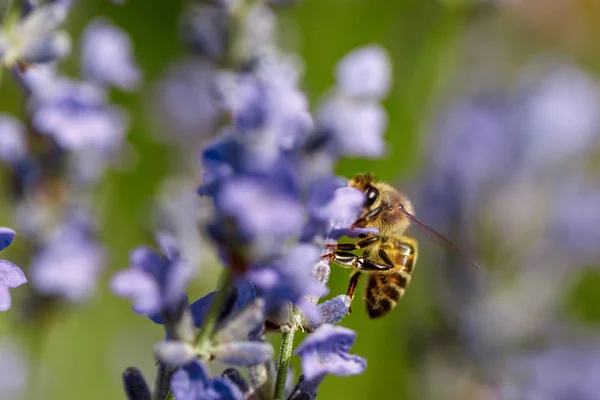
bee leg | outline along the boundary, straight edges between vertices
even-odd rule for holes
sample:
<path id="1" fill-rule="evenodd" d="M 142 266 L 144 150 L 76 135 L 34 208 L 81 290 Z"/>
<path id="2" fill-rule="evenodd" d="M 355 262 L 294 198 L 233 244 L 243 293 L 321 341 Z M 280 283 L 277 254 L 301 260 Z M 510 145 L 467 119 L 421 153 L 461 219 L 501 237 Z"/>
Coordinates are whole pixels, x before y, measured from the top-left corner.
<path id="1" fill-rule="evenodd" d="M 358 241 L 358 242 L 354 243 L 341 243 L 335 245 L 334 249 L 340 251 L 352 251 L 361 249 L 369 246 L 377 242 L 381 239 L 377 236 L 371 236 Z"/>
<path id="2" fill-rule="evenodd" d="M 367 222 L 371 220 L 377 216 L 377 215 L 383 211 L 383 207 L 379 206 L 369 211 L 364 215 L 355 221 L 351 228 L 354 228 L 358 226 L 362 226 Z"/>
<path id="3" fill-rule="evenodd" d="M 359 271 L 355 271 L 352 275 L 350 281 L 348 289 L 346 294 L 350 299 L 350 304 L 348 310 L 348 314 L 351 314 L 352 310 L 352 306 L 351 305 L 354 298 L 354 293 L 359 280 L 361 274 Z"/>
<path id="4" fill-rule="evenodd" d="M 337 252 L 333 255 L 332 260 L 338 264 L 345 266 L 352 267 L 359 270 L 372 271 L 385 271 L 394 268 L 393 265 L 388 265 L 375 262 L 363 257 L 360 257 L 354 254 L 347 252 Z"/>

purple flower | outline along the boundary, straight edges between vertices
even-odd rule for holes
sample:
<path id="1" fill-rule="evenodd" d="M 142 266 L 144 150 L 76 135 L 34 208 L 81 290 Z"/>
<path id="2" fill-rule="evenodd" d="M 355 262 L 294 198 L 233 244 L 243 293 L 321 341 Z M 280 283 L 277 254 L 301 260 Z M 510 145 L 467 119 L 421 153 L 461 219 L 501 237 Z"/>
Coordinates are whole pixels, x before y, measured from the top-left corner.
<path id="1" fill-rule="evenodd" d="M 27 280 L 22 270 L 11 262 L 0 259 L 0 311 L 7 311 L 11 305 L 11 298 L 9 293 L 9 289 L 17 287 L 27 282 Z M 16 235 L 16 232 L 9 228 L 4 227 L 0 227 L 0 252 L 10 245 Z"/>
<path id="2" fill-rule="evenodd" d="M 177 400 L 241 400 L 245 398 L 236 385 L 232 384 L 229 380 L 221 378 L 211 378 L 208 369 L 205 364 L 200 361 L 193 361 L 186 366 L 177 370 L 174 374 L 171 381 L 171 389 Z"/>
<path id="3" fill-rule="evenodd" d="M 178 249 L 172 239 L 165 235 L 158 235 L 157 240 L 162 251 L 162 255 L 146 245 L 138 247 L 130 253 L 130 268 L 116 273 L 110 282 L 111 289 L 116 295 L 131 299 L 134 311 L 148 316 L 177 308 L 185 297 L 184 292 L 195 271 L 193 267 L 181 256 Z"/>
<path id="4" fill-rule="evenodd" d="M 184 15 L 181 22 L 183 39 L 190 48 L 196 53 L 212 61 L 224 61 L 227 55 L 230 34 L 229 17 L 227 9 L 209 5 L 201 8 L 190 8 Z"/>
<path id="5" fill-rule="evenodd" d="M 344 57 L 338 64 L 336 73 L 338 90 L 351 97 L 358 97 L 371 98 L 375 99 L 385 97 L 390 89 L 391 73 L 391 69 L 389 57 L 383 48 L 373 45 L 360 48 L 353 51 Z"/>
<path id="6" fill-rule="evenodd" d="M 521 91 L 522 99 L 515 99 L 516 113 L 518 129 L 526 141 L 524 148 L 526 152 L 525 156 L 528 162 L 538 166 L 542 169 L 570 160 L 577 160 L 582 153 L 599 142 L 597 133 L 600 128 L 600 84 L 581 70 L 571 65 L 554 65 L 550 68 L 546 67 L 546 71 L 540 71 L 540 65 L 533 64 L 524 76 Z"/>
<path id="7" fill-rule="evenodd" d="M 308 134 L 314 127 L 314 123 L 310 114 L 306 96 L 298 89 L 298 68 L 293 59 L 266 59 L 259 64 L 254 74 L 246 74 L 239 77 L 235 88 L 229 95 L 229 105 L 234 117 L 234 126 L 238 131 L 258 135 L 271 144 L 274 149 L 288 151 L 296 148 L 305 141 Z"/>
<path id="8" fill-rule="evenodd" d="M 66 57 L 70 52 L 71 48 L 69 38 L 67 34 L 58 30 L 66 18 L 70 4 L 59 1 L 39 6 L 34 8 L 24 16 L 22 20 L 12 25 L 11 29 L 0 34 L 0 61 L 10 67 L 19 62 L 30 64 L 52 62 Z"/>
<path id="9" fill-rule="evenodd" d="M 94 238 L 94 228 L 91 220 L 86 216 L 73 216 L 71 220 L 67 221 L 55 228 L 44 242 L 40 250 L 36 253 L 31 262 L 31 276 L 32 284 L 36 290 L 45 295 L 61 297 L 71 301 L 78 302 L 87 300 L 94 294 L 95 288 L 104 266 L 104 251 Z"/>
<path id="10" fill-rule="evenodd" d="M 309 331 L 313 331 L 323 324 L 337 324 L 347 315 L 350 308 L 351 302 L 350 298 L 346 294 L 342 295 L 339 295 L 318 305 L 318 309 L 320 314 L 320 319 L 315 321 L 305 318 L 303 322 L 303 327 Z"/>
<path id="11" fill-rule="evenodd" d="M 500 385 L 499 395 L 503 398 L 536 399 L 597 399 L 600 395 L 600 388 L 597 383 L 600 378 L 600 353 L 595 343 L 587 343 L 576 337 L 568 346 L 562 345 L 556 345 L 545 351 L 525 355 L 511 359 L 506 364 L 504 380 Z"/>
<path id="12" fill-rule="evenodd" d="M 219 104 L 218 75 L 213 66 L 209 62 L 193 60 L 184 60 L 169 67 L 158 83 L 156 89 L 156 94 L 153 105 L 161 128 L 158 133 L 163 140 L 167 140 L 195 148 L 208 134 L 212 134 L 216 129 L 219 120 L 221 108 Z"/>
<path id="13" fill-rule="evenodd" d="M 319 319 L 320 315 L 317 308 L 306 300 L 306 296 L 320 297 L 328 293 L 328 288 L 318 281 L 313 274 L 313 268 L 319 259 L 321 251 L 318 247 L 308 244 L 299 244 L 287 250 L 282 257 L 263 266 L 255 266 L 250 272 L 248 278 L 256 286 L 258 295 L 265 298 L 268 310 L 284 306 L 287 300 L 299 306 L 309 319 L 314 320 Z"/>
<path id="14" fill-rule="evenodd" d="M 127 128 L 127 119 L 125 114 L 120 108 L 107 105 L 105 91 L 90 84 L 59 78 L 45 86 L 38 87 L 29 104 L 35 128 L 42 133 L 50 136 L 62 147 L 69 150 L 86 149 L 93 149 L 101 153 L 111 153 L 120 147 Z"/>
<path id="15" fill-rule="evenodd" d="M 128 399 L 135 400 L 148 400 L 152 398 L 151 393 L 149 388 L 145 380 L 143 375 L 140 370 L 134 367 L 129 367 L 123 372 L 122 377 L 124 388 L 127 394 Z"/>
<path id="16" fill-rule="evenodd" d="M 0 342 L 0 391 L 4 397 L 9 399 L 22 397 L 27 387 L 28 383 L 29 368 L 27 360 L 27 355 L 21 347 L 19 343 L 3 338 Z"/>
<path id="17" fill-rule="evenodd" d="M 332 141 L 330 145 L 331 151 L 339 155 L 347 156 L 380 157 L 384 154 L 385 143 L 383 137 L 388 122 L 387 115 L 382 106 L 375 102 L 355 100 L 347 97 L 336 95 L 325 102 L 320 110 L 317 121 L 319 128 L 331 135 Z"/>
<path id="18" fill-rule="evenodd" d="M 141 72 L 133 60 L 131 44 L 126 32 L 103 19 L 99 18 L 91 22 L 84 33 L 82 47 L 82 65 L 84 73 L 87 79 L 101 85 L 112 85 L 125 90 L 135 89 L 139 84 Z"/>
<path id="19" fill-rule="evenodd" d="M 27 146 L 25 138 L 25 128 L 21 122 L 9 115 L 0 113 L 0 161 L 5 162 L 9 164 L 13 164 L 23 159 L 27 152 Z"/>
<path id="20" fill-rule="evenodd" d="M 269 183 L 246 178 L 239 178 L 226 183 L 216 198 L 216 205 L 220 212 L 234 219 L 243 235 L 247 237 L 272 237 L 276 238 L 296 236 L 302 227 L 304 215 L 301 204 L 295 198 L 279 190 L 275 187 L 269 187 Z"/>
<path id="21" fill-rule="evenodd" d="M 302 370 L 305 377 L 308 381 L 312 381 L 316 379 L 322 379 L 327 373 L 339 376 L 346 376 L 360 374 L 366 369 L 366 361 L 364 358 L 354 355 L 348 353 L 354 342 L 357 334 L 348 328 L 326 324 L 321 326 L 306 338 L 298 347 L 294 353 L 302 357 Z"/>

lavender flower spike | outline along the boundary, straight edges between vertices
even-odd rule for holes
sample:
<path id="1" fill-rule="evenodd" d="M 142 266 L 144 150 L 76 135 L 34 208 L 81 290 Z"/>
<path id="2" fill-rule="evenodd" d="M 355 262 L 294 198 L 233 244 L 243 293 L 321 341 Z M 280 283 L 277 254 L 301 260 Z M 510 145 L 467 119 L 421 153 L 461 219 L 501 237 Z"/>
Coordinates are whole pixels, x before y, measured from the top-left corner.
<path id="1" fill-rule="evenodd" d="M 11 262 L 0 259 L 0 311 L 7 311 L 11 305 L 11 298 L 8 289 L 11 288 L 15 288 L 27 282 L 27 280 L 22 270 Z M 16 234 L 14 230 L 4 227 L 0 227 L 0 251 L 9 246 L 12 242 Z"/>
<path id="2" fill-rule="evenodd" d="M 366 360 L 361 357 L 347 353 L 354 343 L 356 336 L 355 332 L 347 328 L 326 324 L 321 326 L 305 339 L 303 343 L 296 349 L 295 354 L 302 356 L 302 370 L 305 377 L 309 382 L 317 379 L 321 379 L 328 373 L 339 376 L 346 376 L 360 374 L 366 369 Z"/>
<path id="3" fill-rule="evenodd" d="M 149 316 L 173 309 L 179 306 L 185 297 L 184 291 L 194 272 L 193 268 L 180 254 L 172 239 L 166 235 L 159 235 L 157 239 L 160 245 L 163 255 L 146 246 L 140 246 L 133 250 L 130 255 L 131 268 L 118 272 L 111 281 L 111 290 L 117 295 L 131 299 L 134 311 Z"/>

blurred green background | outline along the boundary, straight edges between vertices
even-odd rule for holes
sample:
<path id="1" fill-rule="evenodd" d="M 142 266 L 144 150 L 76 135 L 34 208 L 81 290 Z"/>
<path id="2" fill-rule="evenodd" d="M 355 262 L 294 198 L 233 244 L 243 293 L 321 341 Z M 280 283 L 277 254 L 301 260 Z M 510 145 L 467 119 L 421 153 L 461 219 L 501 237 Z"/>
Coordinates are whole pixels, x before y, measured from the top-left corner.
<path id="1" fill-rule="evenodd" d="M 382 160 L 347 159 L 339 164 L 337 172 L 347 177 L 363 171 L 374 171 L 380 178 L 400 184 L 411 181 L 426 162 L 423 158 L 424 137 L 436 109 L 453 95 L 451 89 L 470 79 L 464 73 L 464 66 L 484 53 L 485 44 L 505 49 L 512 65 L 516 65 L 538 53 L 551 52 L 570 56 L 592 71 L 600 72 L 600 58 L 594 38 L 600 34 L 599 9 L 595 2 L 562 0 L 517 2 L 484 2 L 416 0 L 306 0 L 279 12 L 283 47 L 302 55 L 306 67 L 304 85 L 313 106 L 332 84 L 335 64 L 345 53 L 360 45 L 376 43 L 388 49 L 393 61 L 394 88 L 385 103 L 389 114 L 388 155 Z M 147 0 L 128 0 L 122 7 L 105 0 L 80 0 L 71 16 L 68 28 L 75 40 L 90 18 L 105 15 L 131 35 L 137 60 L 144 73 L 145 87 L 137 94 L 114 93 L 113 100 L 131 110 L 133 125 L 127 139 L 138 155 L 135 168 L 111 171 L 98 189 L 98 202 L 105 216 L 101 235 L 110 252 L 109 265 L 97 294 L 91 302 L 66 309 L 48 325 L 26 334 L 24 325 L 14 321 L 14 311 L 0 315 L 0 333 L 16 337 L 24 343 L 35 340 L 41 363 L 29 378 L 30 391 L 25 398 L 38 399 L 124 399 L 120 378 L 121 371 L 131 365 L 139 366 L 151 382 L 155 373 L 152 345 L 163 336 L 162 328 L 131 312 L 129 303 L 112 295 L 107 288 L 107 281 L 114 271 L 127 265 L 129 251 L 138 244 L 151 243 L 151 217 L 153 201 L 164 178 L 177 169 L 177 149 L 155 140 L 148 130 L 147 97 L 151 94 L 152 84 L 172 61 L 183 55 L 184 49 L 178 37 L 178 18 L 183 8 L 183 1 Z M 435 244 L 423 243 L 421 250 L 423 254 L 408 294 L 390 316 L 376 321 L 368 320 L 361 304 L 341 323 L 359 332 L 352 352 L 367 358 L 369 366 L 363 375 L 345 378 L 327 377 L 320 389 L 319 399 L 406 398 L 423 400 L 425 382 L 417 377 L 424 353 L 419 346 L 419 337 L 437 322 L 439 313 L 431 298 L 433 287 L 427 253 Z M 565 313 L 592 324 L 600 320 L 600 273 L 590 273 L 564 303 Z M 17 88 L 5 77 L 0 87 L 0 111 L 20 114 Z M 216 268 L 202 265 L 209 272 L 201 274 L 188 294 L 195 299 L 214 289 Z M 332 294 L 345 293 L 348 271 L 334 269 L 330 283 Z M 0 200 L 0 225 L 12 226 L 9 211 Z M 67 71 L 77 73 L 76 58 L 64 64 Z M 13 290 L 16 303 L 25 288 Z M 482 43 L 472 48 L 474 33 Z M 15 254 L 8 250 L 2 257 L 9 259 Z M 278 336 L 271 338 L 277 349 Z"/>

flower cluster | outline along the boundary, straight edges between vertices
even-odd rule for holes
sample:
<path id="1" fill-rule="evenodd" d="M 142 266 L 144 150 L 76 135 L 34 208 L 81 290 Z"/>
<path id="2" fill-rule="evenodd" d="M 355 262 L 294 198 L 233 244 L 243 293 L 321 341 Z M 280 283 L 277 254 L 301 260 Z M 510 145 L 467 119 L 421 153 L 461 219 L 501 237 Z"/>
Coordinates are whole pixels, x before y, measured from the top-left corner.
<path id="1" fill-rule="evenodd" d="M 490 364 L 509 366 L 500 386 L 507 396 L 516 398 L 547 397 L 565 390 L 572 393 L 568 379 L 547 387 L 554 373 L 524 379 L 522 385 L 512 384 L 512 373 L 520 374 L 526 362 L 532 369 L 553 368 L 559 354 L 551 348 L 566 347 L 564 357 L 576 358 L 577 350 L 560 344 L 563 334 L 555 334 L 565 322 L 555 314 L 563 298 L 573 287 L 585 266 L 597 260 L 600 247 L 600 214 L 597 207 L 600 188 L 589 179 L 585 164 L 599 144 L 600 83 L 571 64 L 559 63 L 545 64 L 535 63 L 527 67 L 515 92 L 465 97 L 445 113 L 431 138 L 429 148 L 430 170 L 422 177 L 421 212 L 451 232 L 454 242 L 478 255 L 486 251 L 497 256 L 488 260 L 483 279 L 478 279 L 450 257 L 444 260 L 438 273 L 443 282 L 436 298 L 453 320 L 453 333 L 471 358 L 486 358 Z M 533 341 L 553 343 L 547 350 L 529 351 L 523 355 Z M 567 334 L 570 342 L 586 341 L 585 335 Z M 532 391 L 536 383 L 550 390 Z M 454 373 L 460 369 L 453 363 Z"/>
<path id="2" fill-rule="evenodd" d="M 142 246 L 131 252 L 130 268 L 117 273 L 110 282 L 114 293 L 132 300 L 134 310 L 165 326 L 166 340 L 157 344 L 154 351 L 161 364 L 155 396 L 170 392 L 178 399 L 223 398 L 314 396 L 326 373 L 345 376 L 361 373 L 367 365 L 364 359 L 348 354 L 356 335 L 350 330 L 333 326 L 348 313 L 349 299 L 343 294 L 318 305 L 318 299 L 328 293 L 329 262 L 321 259 L 326 244 L 331 245 L 342 235 L 358 235 L 349 229 L 359 216 L 365 196 L 332 172 L 336 160 L 343 156 L 382 156 L 387 118 L 379 101 L 389 92 L 390 68 L 386 52 L 375 45 L 356 50 L 339 62 L 335 85 L 313 119 L 307 100 L 299 85 L 301 73 L 299 59 L 278 50 L 274 38 L 277 20 L 270 4 L 239 1 L 192 4 L 183 17 L 182 32 L 192 54 L 158 85 L 158 106 L 173 135 L 185 135 L 192 149 L 202 142 L 201 163 L 203 178 L 197 194 L 212 199 L 212 211 L 203 225 L 224 266 L 219 289 L 189 305 L 185 290 L 195 271 L 169 235 L 160 234 L 157 238 L 161 252 Z M 286 384 L 294 332 L 299 329 L 312 332 L 295 353 L 303 357 L 303 375 L 294 389 Z M 211 360 L 250 369 L 250 383 L 241 378 L 237 370 L 227 370 L 221 378 L 211 378 L 205 365 Z M 283 332 L 282 347 L 277 370 L 273 362 L 274 351 L 264 337 L 270 332 Z M 123 375 L 129 392 L 140 386 L 140 374 L 131 372 Z"/>
<path id="3" fill-rule="evenodd" d="M 0 60 L 4 68 L 8 69 L 21 89 L 24 106 L 23 122 L 10 114 L 0 114 L 0 162 L 9 170 L 16 221 L 26 247 L 32 249 L 22 261 L 31 281 L 30 304 L 36 305 L 26 311 L 34 319 L 46 303 L 60 299 L 72 302 L 81 302 L 91 297 L 104 268 L 104 252 L 97 238 L 97 225 L 94 207 L 89 195 L 104 173 L 105 168 L 121 149 L 128 126 L 128 118 L 124 110 L 108 103 L 109 89 L 115 87 L 130 91 L 140 82 L 140 74 L 132 58 L 130 41 L 124 32 L 104 19 L 93 20 L 84 32 L 81 44 L 81 80 L 60 75 L 58 62 L 70 54 L 71 38 L 60 28 L 66 20 L 73 4 L 70 0 L 38 2 L 25 1 L 21 6 L 7 10 L 8 18 L 0 33 Z M 22 282 L 24 278 L 9 279 L 7 274 L 5 281 L 10 288 Z"/>

